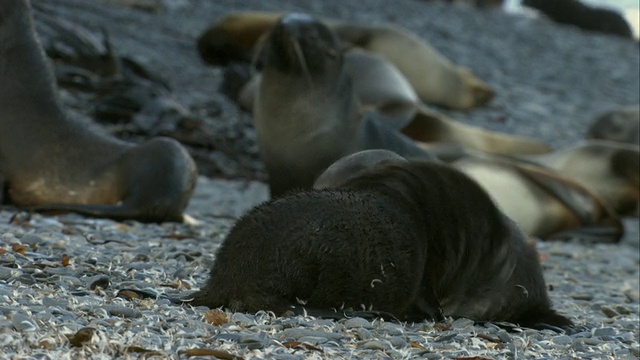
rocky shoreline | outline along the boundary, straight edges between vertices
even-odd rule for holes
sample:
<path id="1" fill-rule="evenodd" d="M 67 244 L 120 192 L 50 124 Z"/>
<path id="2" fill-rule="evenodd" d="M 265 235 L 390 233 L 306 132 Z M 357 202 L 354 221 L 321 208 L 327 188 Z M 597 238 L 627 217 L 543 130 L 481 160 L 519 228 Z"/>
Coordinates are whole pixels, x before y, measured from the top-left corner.
<path id="1" fill-rule="evenodd" d="M 302 317 L 278 318 L 268 313 L 249 314 L 209 312 L 205 309 L 173 305 L 167 300 L 121 292 L 125 289 L 137 289 L 142 294 L 181 294 L 195 289 L 206 277 L 216 249 L 238 216 L 268 197 L 264 183 L 246 179 L 263 178 L 250 118 L 217 92 L 223 69 L 203 66 L 196 54 L 195 39 L 204 28 L 228 11 L 241 9 L 290 10 L 371 22 L 384 21 L 400 24 L 423 36 L 448 57 L 467 67 L 497 90 L 497 97 L 488 107 L 466 112 L 441 110 L 459 120 L 491 129 L 535 137 L 559 148 L 580 141 L 592 116 L 612 107 L 640 102 L 640 56 L 637 43 L 510 14 L 410 0 L 349 2 L 330 0 L 320 2 L 167 0 L 157 14 L 97 1 L 69 0 L 33 1 L 46 4 L 57 14 L 91 29 L 106 28 L 118 52 L 132 57 L 168 80 L 175 100 L 203 118 L 207 131 L 226 146 L 207 150 L 204 156 L 215 175 L 233 180 L 201 177 L 187 212 L 197 224 L 147 224 L 88 219 L 75 215 L 46 216 L 25 214 L 9 208 L 0 210 L 0 345 L 4 358 L 29 359 L 193 358 L 354 359 L 464 358 L 511 359 L 632 359 L 640 357 L 640 240 L 638 218 L 625 220 L 629 232 L 620 244 L 613 245 L 572 242 L 537 242 L 554 307 L 571 318 L 580 326 L 571 334 L 515 328 L 512 332 L 491 324 L 477 324 L 465 319 L 448 319 L 443 323 L 399 324 L 355 318 L 338 321 Z M 91 116 L 88 104 L 79 104 L 68 94 L 63 97 L 73 113 Z"/>

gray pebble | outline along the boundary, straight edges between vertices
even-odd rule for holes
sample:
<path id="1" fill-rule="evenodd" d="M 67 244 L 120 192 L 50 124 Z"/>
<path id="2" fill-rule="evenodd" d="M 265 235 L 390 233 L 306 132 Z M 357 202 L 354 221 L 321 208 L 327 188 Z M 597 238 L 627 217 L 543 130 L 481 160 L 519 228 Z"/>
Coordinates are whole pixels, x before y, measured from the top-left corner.
<path id="1" fill-rule="evenodd" d="M 387 341 L 381 340 L 373 340 L 365 343 L 359 346 L 359 348 L 376 350 L 380 350 L 382 351 L 391 349 L 391 345 Z"/>
<path id="2" fill-rule="evenodd" d="M 371 332 L 367 329 L 363 328 L 355 328 L 353 331 L 356 336 L 357 339 L 360 340 L 368 340 L 373 338 L 374 337 Z"/>
<path id="3" fill-rule="evenodd" d="M 329 341 L 327 337 L 315 336 L 302 336 L 304 337 L 300 337 L 297 341 L 304 343 L 307 343 L 312 345 L 316 345 L 323 344 Z"/>
<path id="4" fill-rule="evenodd" d="M 22 271 L 15 269 L 3 266 L 0 266 L 0 280 L 5 281 L 6 281 L 12 277 L 17 276 L 21 276 L 19 275 L 23 272 Z"/>
<path id="5" fill-rule="evenodd" d="M 34 234 L 26 234 L 20 238 L 20 242 L 23 244 L 28 245 L 41 245 L 46 243 L 49 242 L 43 239 L 39 236 Z"/>
<path id="6" fill-rule="evenodd" d="M 231 317 L 230 321 L 237 324 L 248 325 L 252 325 L 256 324 L 255 318 L 247 314 L 241 313 L 234 313 Z"/>
<path id="7" fill-rule="evenodd" d="M 85 287 L 86 287 L 91 290 L 95 290 L 98 287 L 105 289 L 109 288 L 110 284 L 110 279 L 108 276 L 104 275 L 98 275 L 83 279 L 84 281 Z"/>
<path id="8" fill-rule="evenodd" d="M 504 330 L 501 330 L 497 332 L 497 336 L 502 342 L 507 343 L 511 343 L 512 341 L 512 339 L 510 335 Z"/>
<path id="9" fill-rule="evenodd" d="M 562 335 L 554 337 L 553 336 L 552 341 L 555 343 L 561 345 L 565 345 L 572 344 L 574 340 L 572 337 L 565 335 Z"/>
<path id="10" fill-rule="evenodd" d="M 436 342 L 446 342 L 455 338 L 458 334 L 458 332 L 454 331 L 453 331 L 448 332 L 448 333 L 440 335 L 436 338 L 433 340 Z"/>
<path id="11" fill-rule="evenodd" d="M 113 316 L 117 316 L 127 318 L 137 318 L 142 317 L 142 313 L 139 311 L 125 306 L 119 305 L 102 305 L 102 309 L 106 310 L 109 314 Z"/>
<path id="12" fill-rule="evenodd" d="M 393 347 L 398 349 L 408 347 L 409 343 L 403 338 L 398 336 L 393 336 L 385 339 L 393 346 Z"/>
<path id="13" fill-rule="evenodd" d="M 343 322 L 344 326 L 349 329 L 352 328 L 356 328 L 360 327 L 364 328 L 369 329 L 373 328 L 372 323 L 367 320 L 363 318 L 359 317 L 356 317 L 348 319 L 347 320 Z"/>
<path id="14" fill-rule="evenodd" d="M 612 336 L 617 334 L 617 332 L 615 328 L 609 327 L 601 327 L 603 328 L 598 328 L 593 330 L 593 335 L 597 337 Z"/>
<path id="15" fill-rule="evenodd" d="M 382 331 L 392 336 L 399 336 L 404 334 L 404 330 L 403 327 L 397 324 L 393 323 L 385 322 L 378 330 L 378 331 Z"/>
<path id="16" fill-rule="evenodd" d="M 16 313 L 11 317 L 11 321 L 15 329 L 22 332 L 32 332 L 38 330 L 38 325 L 29 317 L 20 313 Z"/>

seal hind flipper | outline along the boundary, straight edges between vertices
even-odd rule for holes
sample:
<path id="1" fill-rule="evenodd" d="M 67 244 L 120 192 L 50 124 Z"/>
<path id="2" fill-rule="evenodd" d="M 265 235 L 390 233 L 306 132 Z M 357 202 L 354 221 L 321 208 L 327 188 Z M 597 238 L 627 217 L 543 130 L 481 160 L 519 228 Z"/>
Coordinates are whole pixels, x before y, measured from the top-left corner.
<path id="1" fill-rule="evenodd" d="M 624 233 L 624 228 L 620 219 L 600 197 L 581 185 L 559 175 L 544 171 L 542 168 L 536 169 L 529 165 L 516 166 L 517 171 L 530 179 L 550 195 L 559 200 L 584 226 L 561 232 L 562 237 L 573 235 L 575 236 L 584 235 L 586 240 L 593 241 L 599 239 L 603 242 L 618 243 Z"/>

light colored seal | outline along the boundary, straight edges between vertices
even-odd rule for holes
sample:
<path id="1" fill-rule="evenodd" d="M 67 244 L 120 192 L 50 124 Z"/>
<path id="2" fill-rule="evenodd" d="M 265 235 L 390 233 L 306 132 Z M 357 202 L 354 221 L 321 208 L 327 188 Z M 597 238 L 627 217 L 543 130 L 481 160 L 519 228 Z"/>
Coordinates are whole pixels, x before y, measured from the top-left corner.
<path id="1" fill-rule="evenodd" d="M 326 310 L 355 308 L 390 313 L 402 321 L 438 320 L 442 315 L 468 318 L 481 321 L 506 321 L 530 327 L 551 326 L 570 326 L 572 322 L 552 309 L 536 251 L 529 245 L 523 232 L 499 211 L 484 191 L 471 179 L 451 167 L 433 162 L 409 161 L 375 166 L 342 184 L 336 189 L 298 191 L 259 205 L 240 219 L 219 248 L 208 280 L 188 303 L 195 306 L 225 307 L 233 311 L 257 312 L 264 309 L 279 314 L 304 306 L 305 312 L 314 315 L 314 309 Z"/>
<path id="2" fill-rule="evenodd" d="M 52 74 L 34 30 L 30 6 L 27 0 L 2 0 L 0 4 L 0 110 L 0 187 L 4 189 L 8 201 L 18 206 L 43 210 L 58 210 L 73 211 L 92 216 L 149 221 L 181 221 L 195 184 L 197 172 L 194 162 L 184 148 L 176 141 L 166 138 L 156 138 L 139 145 L 124 142 L 103 134 L 81 122 L 66 116 L 57 96 Z"/>
<path id="3" fill-rule="evenodd" d="M 516 155 L 531 154 L 543 154 L 552 151 L 549 146 L 539 141 L 522 136 L 493 132 L 458 122 L 442 114 L 436 112 L 423 106 L 419 106 L 418 110 L 414 116 L 401 130 L 403 134 L 416 141 L 426 149 L 447 144 L 484 152 L 492 154 Z"/>
<path id="4" fill-rule="evenodd" d="M 612 211 L 605 201 L 589 189 L 569 178 L 543 167 L 518 161 L 479 154 L 464 156 L 451 164 L 478 182 L 490 195 L 502 211 L 516 222 L 527 234 L 542 238 L 579 238 L 584 241 L 603 242 L 618 242 L 623 234 L 623 228 L 619 219 Z"/>
<path id="5" fill-rule="evenodd" d="M 525 157 L 526 159 L 554 170 L 566 177 L 570 178 L 599 195 L 618 215 L 632 215 L 638 213 L 638 204 L 640 200 L 640 147 L 636 145 L 600 140 L 588 140 L 565 149 L 559 150 L 545 155 Z"/>
<path id="6" fill-rule="evenodd" d="M 466 68 L 456 65 L 445 57 L 419 37 L 408 31 L 390 24 L 376 25 L 349 22 L 331 19 L 322 19 L 324 23 L 337 34 L 341 41 L 348 47 L 356 47 L 376 53 L 392 63 L 406 78 L 420 98 L 426 102 L 456 109 L 468 109 L 486 104 L 495 95 L 489 86 L 477 78 Z M 250 61 L 254 56 L 255 45 L 259 40 L 277 21 L 284 14 L 265 12 L 235 12 L 225 16 L 206 30 L 198 39 L 198 49 L 202 58 L 210 64 L 222 65 L 241 60 Z"/>

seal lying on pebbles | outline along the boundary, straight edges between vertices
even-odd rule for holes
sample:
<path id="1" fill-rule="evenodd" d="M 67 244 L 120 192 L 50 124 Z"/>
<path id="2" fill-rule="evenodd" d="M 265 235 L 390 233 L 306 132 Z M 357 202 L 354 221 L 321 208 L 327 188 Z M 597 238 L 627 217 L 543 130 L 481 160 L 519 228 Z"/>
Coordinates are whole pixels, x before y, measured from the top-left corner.
<path id="1" fill-rule="evenodd" d="M 298 191 L 259 205 L 240 219 L 218 250 L 208 281 L 193 297 L 190 305 L 214 307 L 224 306 L 234 311 L 252 312 L 269 310 L 280 313 L 303 304 L 311 309 L 352 308 L 388 312 L 404 320 L 420 320 L 432 318 L 441 311 L 443 315 L 481 320 L 507 321 L 531 327 L 544 323 L 555 326 L 569 326 L 573 322 L 552 310 L 536 251 L 527 243 L 525 234 L 496 208 L 488 196 L 476 183 L 460 172 L 446 165 L 428 161 L 410 161 L 378 165 L 345 182 L 336 189 Z"/>
<path id="2" fill-rule="evenodd" d="M 405 76 L 420 98 L 427 102 L 456 109 L 467 109 L 487 104 L 495 95 L 489 86 L 477 78 L 467 69 L 454 64 L 417 36 L 401 28 L 391 25 L 372 25 L 329 19 L 322 20 L 349 48 L 353 46 L 379 54 L 394 65 Z M 252 59 L 256 46 L 260 39 L 284 14 L 273 12 L 236 12 L 225 16 L 201 34 L 198 40 L 198 49 L 203 60 L 214 65 L 225 65 L 231 62 L 243 60 L 248 61 Z"/>
<path id="3" fill-rule="evenodd" d="M 586 187 L 569 178 L 541 166 L 511 159 L 488 156 L 481 154 L 475 154 L 455 160 L 452 165 L 477 181 L 480 185 L 492 198 L 501 210 L 516 222 L 527 234 L 542 238 L 579 238 L 584 241 L 597 242 L 618 242 L 623 234 L 623 226 L 619 219 L 601 197 Z"/>
<path id="4" fill-rule="evenodd" d="M 166 138 L 156 138 L 139 145 L 124 142 L 100 133 L 65 115 L 57 96 L 51 73 L 34 30 L 30 6 L 27 0 L 3 0 L 0 4 L 0 114 L 0 186 L 11 203 L 41 211 L 61 210 L 72 211 L 93 216 L 146 221 L 182 221 L 182 214 L 191 196 L 197 175 L 195 164 L 184 148 L 176 141 Z"/>
<path id="5" fill-rule="evenodd" d="M 640 145 L 640 105 L 632 105 L 611 110 L 598 115 L 593 121 L 586 134 L 586 139 L 600 139 L 626 143 Z"/>
<path id="6" fill-rule="evenodd" d="M 637 214 L 640 197 L 640 146 L 601 140 L 588 140 L 568 148 L 543 155 L 526 157 L 527 160 L 534 162 L 556 171 L 563 176 L 568 177 L 599 195 L 617 214 L 624 215 Z"/>

